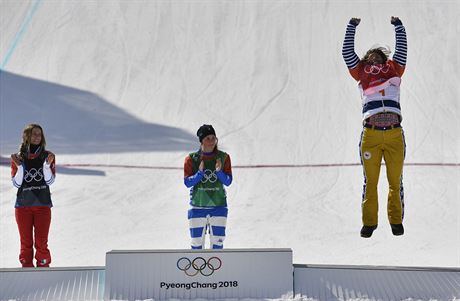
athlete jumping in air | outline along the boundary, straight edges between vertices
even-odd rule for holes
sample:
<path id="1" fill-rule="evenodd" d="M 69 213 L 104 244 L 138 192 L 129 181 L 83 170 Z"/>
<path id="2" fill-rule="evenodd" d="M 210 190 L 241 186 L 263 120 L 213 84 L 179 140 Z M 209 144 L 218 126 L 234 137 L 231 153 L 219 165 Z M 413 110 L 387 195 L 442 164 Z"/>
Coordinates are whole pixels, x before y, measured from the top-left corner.
<path id="1" fill-rule="evenodd" d="M 362 220 L 363 226 L 360 233 L 362 237 L 371 237 L 378 224 L 378 201 L 377 188 L 382 158 L 385 160 L 389 188 L 387 212 L 393 235 L 404 235 L 403 221 L 404 213 L 404 195 L 402 179 L 405 150 L 405 144 L 404 133 L 401 126 L 402 118 L 400 104 L 400 88 L 401 78 L 405 70 L 407 54 L 407 43 L 405 29 L 399 17 L 391 17 L 391 24 L 394 25 L 396 40 L 395 52 L 392 59 L 388 58 L 389 50 L 381 47 L 369 49 L 361 60 L 354 51 L 354 40 L 356 28 L 360 23 L 360 18 L 352 18 L 347 26 L 342 52 L 343 57 L 351 75 L 358 83 L 361 93 L 362 100 L 363 128 L 360 144 L 360 155 L 364 173 L 364 184 L 362 198 Z"/>
<path id="2" fill-rule="evenodd" d="M 218 142 L 214 128 L 210 125 L 205 124 L 198 129 L 197 135 L 201 144 L 199 150 L 190 154 L 185 158 L 184 167 L 184 183 L 190 190 L 190 202 L 191 208 L 188 212 L 189 225 L 191 237 L 191 245 L 192 249 L 204 249 L 206 231 L 209 231 L 210 237 L 210 244 L 213 249 L 222 249 L 225 237 L 226 223 L 228 210 L 227 205 L 227 199 L 224 185 L 229 186 L 232 182 L 232 174 L 230 156 L 225 152 L 218 150 L 217 146 Z"/>

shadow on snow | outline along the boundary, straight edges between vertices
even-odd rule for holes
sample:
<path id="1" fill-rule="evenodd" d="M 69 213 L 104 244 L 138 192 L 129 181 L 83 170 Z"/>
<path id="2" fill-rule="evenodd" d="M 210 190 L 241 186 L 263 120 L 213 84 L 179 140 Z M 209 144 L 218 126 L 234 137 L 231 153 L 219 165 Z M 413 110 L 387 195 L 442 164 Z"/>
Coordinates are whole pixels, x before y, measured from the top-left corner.
<path id="1" fill-rule="evenodd" d="M 181 129 L 153 123 L 148 123 L 140 120 L 93 93 L 61 85 L 22 76 L 1 70 L 0 75 L 0 132 L 1 144 L 0 149 L 2 153 L 9 154 L 17 150 L 24 126 L 30 123 L 39 123 L 44 129 L 49 149 L 61 154 L 115 153 L 126 152 L 170 151 L 180 151 L 189 150 L 192 145 L 196 144 L 195 136 Z"/>

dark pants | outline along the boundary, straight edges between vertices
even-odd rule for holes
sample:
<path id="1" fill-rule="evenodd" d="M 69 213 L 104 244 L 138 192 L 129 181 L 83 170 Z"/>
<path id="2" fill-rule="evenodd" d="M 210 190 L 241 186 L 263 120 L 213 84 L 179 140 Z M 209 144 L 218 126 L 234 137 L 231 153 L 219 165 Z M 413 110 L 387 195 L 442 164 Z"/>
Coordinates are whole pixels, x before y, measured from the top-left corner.
<path id="1" fill-rule="evenodd" d="M 51 208 L 43 206 L 38 206 L 36 207 L 30 207 L 16 208 L 15 214 L 20 236 L 21 249 L 20 250 L 19 259 L 23 267 L 34 267 L 33 260 L 34 251 L 33 246 L 35 247 L 36 252 L 35 256 L 37 267 L 48 267 L 51 262 L 51 256 L 48 247 L 48 236 L 51 220 Z"/>

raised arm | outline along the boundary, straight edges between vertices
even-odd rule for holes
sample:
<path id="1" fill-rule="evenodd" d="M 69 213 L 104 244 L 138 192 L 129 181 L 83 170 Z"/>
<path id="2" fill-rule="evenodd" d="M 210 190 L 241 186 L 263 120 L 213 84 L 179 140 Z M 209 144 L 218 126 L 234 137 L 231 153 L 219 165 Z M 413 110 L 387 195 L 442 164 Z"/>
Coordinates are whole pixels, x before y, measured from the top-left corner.
<path id="1" fill-rule="evenodd" d="M 407 40 L 405 28 L 401 21 L 398 17 L 391 17 L 391 22 L 395 27 L 396 44 L 395 45 L 395 52 L 393 56 L 393 60 L 400 65 L 399 72 L 401 76 L 404 71 L 406 63 L 407 57 Z"/>
<path id="2" fill-rule="evenodd" d="M 360 22 L 360 18 L 352 18 L 348 23 L 343 44 L 342 51 L 342 55 L 345 62 L 349 70 L 351 75 L 357 80 L 359 80 L 359 75 L 357 70 L 352 70 L 357 67 L 360 61 L 359 57 L 355 52 L 354 47 L 356 28 Z"/>

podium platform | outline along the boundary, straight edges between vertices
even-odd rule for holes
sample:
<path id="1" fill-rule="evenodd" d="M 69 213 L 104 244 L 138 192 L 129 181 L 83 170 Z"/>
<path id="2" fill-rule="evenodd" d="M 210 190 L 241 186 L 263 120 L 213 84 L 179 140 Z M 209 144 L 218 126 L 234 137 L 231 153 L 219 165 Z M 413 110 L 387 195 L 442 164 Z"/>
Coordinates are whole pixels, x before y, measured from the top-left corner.
<path id="1" fill-rule="evenodd" d="M 293 298 L 293 272 L 292 249 L 224 249 L 222 250 L 156 250 L 134 251 L 112 251 L 107 253 L 106 264 L 105 300 L 136 300 L 153 299 L 157 300 L 172 299 L 194 299 L 198 298 L 211 299 L 240 299 L 244 298 L 267 299 Z"/>
<path id="2" fill-rule="evenodd" d="M 7 301 L 11 300 L 18 301 L 40 301 L 44 300 L 51 301 L 74 300 L 74 301 L 89 300 L 103 300 L 105 283 L 105 267 L 68 267 L 64 268 L 16 268 L 0 269 L 0 301 Z"/>
<path id="3" fill-rule="evenodd" d="M 359 266 L 319 265 L 292 264 L 292 249 L 225 249 L 221 250 L 117 250 L 106 253 L 106 267 L 30 268 L 0 269 L 0 301 L 56 301 L 115 300 L 119 301 L 138 300 L 226 300 L 274 299 L 281 300 L 370 300 L 381 301 L 404 300 L 460 300 L 460 268 L 411 267 Z"/>

